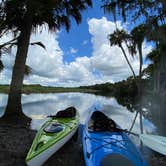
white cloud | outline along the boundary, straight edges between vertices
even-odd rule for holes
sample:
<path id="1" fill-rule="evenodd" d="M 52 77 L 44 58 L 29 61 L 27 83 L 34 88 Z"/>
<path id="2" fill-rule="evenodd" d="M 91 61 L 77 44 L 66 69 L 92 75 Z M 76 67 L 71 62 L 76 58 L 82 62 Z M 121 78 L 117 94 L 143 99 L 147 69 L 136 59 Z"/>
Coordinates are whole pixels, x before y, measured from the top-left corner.
<path id="1" fill-rule="evenodd" d="M 26 63 L 32 68 L 32 74 L 28 77 L 24 77 L 24 83 L 33 83 L 46 85 L 57 86 L 73 86 L 88 85 L 97 83 L 108 82 L 108 81 L 113 82 L 121 80 L 126 78 L 132 74 L 121 51 L 118 47 L 110 47 L 107 37 L 108 34 L 112 33 L 115 29 L 115 24 L 104 17 L 100 19 L 93 18 L 88 20 L 89 32 L 92 36 L 91 40 L 93 47 L 93 51 L 91 56 L 78 57 L 77 56 L 73 62 L 69 63 L 63 61 L 64 52 L 60 47 L 58 42 L 59 32 L 55 33 L 49 33 L 46 29 L 41 32 L 43 33 L 36 33 L 31 36 L 31 41 L 34 42 L 40 41 L 46 46 L 46 50 L 38 46 L 30 46 Z M 9 83 L 11 76 L 11 72 L 14 61 L 14 56 L 7 56 L 3 55 L 2 59 L 4 63 L 5 67 L 4 71 L 0 74 L 0 83 Z M 133 66 L 137 73 L 138 71 L 139 63 L 137 57 L 133 58 L 129 55 L 129 59 Z M 0 39 L 0 43 L 8 40 L 11 38 L 11 34 L 10 34 Z M 144 43 L 144 55 L 152 49 Z M 76 48 L 71 47 L 70 52 L 74 54 L 79 50 L 74 49 Z M 121 22 L 117 22 L 119 28 L 122 28 L 126 26 L 121 24 Z M 13 48 L 12 53 L 15 54 L 16 52 L 16 48 Z M 86 44 L 87 40 L 82 43 Z"/>
<path id="2" fill-rule="evenodd" d="M 48 33 L 47 29 L 42 31 L 44 32 L 33 34 L 31 37 L 31 42 L 36 42 L 40 41 L 46 46 L 46 50 L 38 46 L 30 46 L 26 63 L 27 64 L 32 68 L 32 73 L 29 77 L 25 77 L 24 79 L 24 83 L 28 83 L 28 84 L 32 83 L 39 84 L 57 86 L 76 86 L 84 84 L 84 85 L 88 83 L 89 84 L 93 83 L 94 79 L 95 78 L 91 72 L 91 65 L 90 58 L 86 57 L 76 57 L 75 61 L 74 61 L 70 63 L 64 63 L 63 61 L 63 57 L 64 53 L 63 52 L 59 46 L 58 37 L 59 33 Z M 8 54 L 7 56 L 3 56 L 2 59 L 5 65 L 5 68 L 0 77 L 0 83 L 4 84 L 10 82 L 12 66 L 13 66 L 15 56 L 9 56 Z M 2 37 L 0 42 L 4 42 L 11 38 L 11 34 L 8 35 L 3 38 Z M 71 50 L 73 53 L 77 51 L 73 47 Z M 15 55 L 17 49 L 13 49 L 12 52 Z"/>
<path id="3" fill-rule="evenodd" d="M 79 51 L 78 50 L 72 47 L 70 47 L 70 52 L 71 54 L 75 54 Z"/>
<path id="4" fill-rule="evenodd" d="M 116 28 L 114 22 L 109 21 L 104 17 L 100 19 L 93 18 L 88 21 L 89 27 L 89 31 L 92 36 L 92 40 L 91 41 L 93 45 L 93 50 L 92 63 L 93 67 L 100 71 L 103 76 L 102 80 L 111 80 L 114 82 L 124 79 L 125 79 L 132 74 L 126 61 L 119 47 L 116 46 L 110 47 L 108 39 L 108 34 L 111 34 Z M 136 73 L 138 73 L 139 63 L 139 62 L 138 58 L 134 58 L 128 55 L 128 57 Z M 145 42 L 144 44 L 144 47 L 147 47 L 143 49 L 144 56 L 145 55 L 151 50 L 151 46 L 146 46 Z M 125 27 L 127 26 L 122 24 L 121 22 L 117 22 L 118 28 L 121 29 Z M 125 48 L 126 53 L 127 52 L 127 48 Z"/>

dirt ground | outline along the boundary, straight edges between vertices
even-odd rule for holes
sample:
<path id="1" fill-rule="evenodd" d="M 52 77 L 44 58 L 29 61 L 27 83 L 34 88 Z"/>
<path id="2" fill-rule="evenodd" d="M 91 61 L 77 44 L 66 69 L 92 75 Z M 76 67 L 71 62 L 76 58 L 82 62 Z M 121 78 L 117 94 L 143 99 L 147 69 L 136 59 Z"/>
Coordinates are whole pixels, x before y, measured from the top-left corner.
<path id="1" fill-rule="evenodd" d="M 22 126 L 8 125 L 4 124 L 0 124 L 0 166 L 26 166 L 25 159 L 28 151 L 30 147 L 34 137 L 36 133 L 36 131 L 34 131 Z M 76 142 L 72 140 L 71 140 L 64 146 L 47 161 L 44 165 L 45 166 L 84 166 L 84 162 L 83 157 L 82 148 L 81 144 L 79 140 Z M 148 161 L 150 166 L 166 166 L 166 156 L 163 156 L 158 154 L 154 154 Z"/>

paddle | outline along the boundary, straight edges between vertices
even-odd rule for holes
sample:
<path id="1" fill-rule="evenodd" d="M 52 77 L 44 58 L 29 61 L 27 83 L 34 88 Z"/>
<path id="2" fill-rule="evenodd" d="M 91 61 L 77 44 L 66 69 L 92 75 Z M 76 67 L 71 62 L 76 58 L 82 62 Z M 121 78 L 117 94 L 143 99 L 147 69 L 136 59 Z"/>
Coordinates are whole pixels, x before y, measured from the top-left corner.
<path id="1" fill-rule="evenodd" d="M 166 155 L 166 137 L 156 135 L 144 134 L 140 134 L 139 137 L 145 145 L 154 150 L 155 151 L 156 151 L 164 155 Z"/>
<path id="2" fill-rule="evenodd" d="M 138 134 L 125 130 L 121 130 L 130 134 L 133 134 L 134 136 L 138 136 L 144 144 L 153 150 L 158 152 L 164 155 L 166 155 L 166 137 L 156 135 L 146 134 Z"/>

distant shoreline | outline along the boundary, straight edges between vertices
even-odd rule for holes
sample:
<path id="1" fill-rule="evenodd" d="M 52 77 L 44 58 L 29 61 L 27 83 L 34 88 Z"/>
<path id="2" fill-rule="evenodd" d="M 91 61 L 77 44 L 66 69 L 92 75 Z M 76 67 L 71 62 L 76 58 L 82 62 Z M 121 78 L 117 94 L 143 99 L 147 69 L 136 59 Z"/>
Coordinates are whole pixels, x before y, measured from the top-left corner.
<path id="1" fill-rule="evenodd" d="M 95 93 L 99 92 L 99 90 L 89 89 L 77 87 L 53 87 L 38 85 L 23 85 L 22 92 L 22 93 L 26 94 L 33 93 L 58 93 L 71 92 L 75 92 L 90 93 Z M 10 85 L 0 85 L 0 93 L 3 93 L 8 94 L 9 92 Z"/>

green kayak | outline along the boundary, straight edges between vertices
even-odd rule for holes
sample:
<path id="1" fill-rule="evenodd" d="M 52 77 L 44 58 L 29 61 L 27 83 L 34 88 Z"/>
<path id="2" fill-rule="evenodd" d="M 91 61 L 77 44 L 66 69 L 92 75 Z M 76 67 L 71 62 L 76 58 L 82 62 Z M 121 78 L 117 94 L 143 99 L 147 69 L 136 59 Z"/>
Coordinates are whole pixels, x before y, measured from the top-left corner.
<path id="1" fill-rule="evenodd" d="M 26 158 L 26 161 L 27 165 L 32 166 L 39 166 L 41 165 L 58 150 L 75 134 L 78 129 L 79 123 L 79 116 L 76 112 L 76 115 L 73 117 L 68 117 L 70 116 L 64 117 L 66 116 L 59 117 L 61 116 L 57 117 L 55 116 L 50 119 L 41 127 L 39 131 L 38 131 Z"/>

